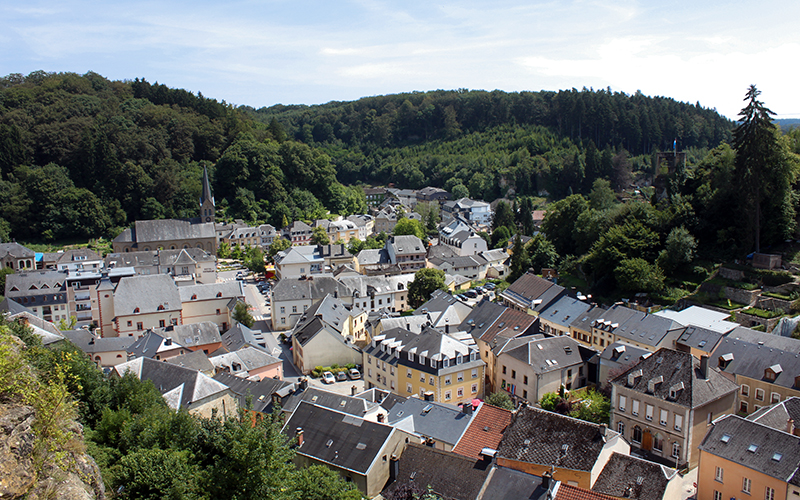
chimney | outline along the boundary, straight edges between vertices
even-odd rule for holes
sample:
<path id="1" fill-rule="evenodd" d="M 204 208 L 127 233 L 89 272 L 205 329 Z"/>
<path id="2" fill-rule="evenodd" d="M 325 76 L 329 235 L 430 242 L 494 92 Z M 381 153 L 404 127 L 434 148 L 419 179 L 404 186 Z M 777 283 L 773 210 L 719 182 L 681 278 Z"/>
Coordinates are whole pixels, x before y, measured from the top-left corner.
<path id="1" fill-rule="evenodd" d="M 296 446 L 301 447 L 304 441 L 303 432 L 303 431 L 302 427 L 297 427 L 296 432 L 297 441 L 298 445 Z"/>
<path id="2" fill-rule="evenodd" d="M 446 324 L 445 327 L 445 333 L 448 334 L 449 334 L 449 330 L 450 328 L 449 324 Z"/>
<path id="3" fill-rule="evenodd" d="M 433 401 L 434 397 L 434 396 L 433 392 L 432 392 L 428 391 L 430 392 L 425 392 L 423 396 L 424 396 L 424 401 Z"/>
<path id="4" fill-rule="evenodd" d="M 389 481 L 390 483 L 396 481 L 399 475 L 399 460 L 396 454 L 392 454 L 390 458 Z"/>
<path id="5" fill-rule="evenodd" d="M 552 475 L 550 471 L 545 471 L 542 475 L 542 482 L 541 484 L 543 489 L 549 490 L 551 482 L 552 482 Z"/>
<path id="6" fill-rule="evenodd" d="M 300 378 L 299 385 L 301 390 L 305 390 L 308 386 L 308 381 L 306 378 L 302 378 L 301 380 Z"/>
<path id="7" fill-rule="evenodd" d="M 352 385 L 351 388 L 351 396 L 355 396 L 357 392 L 357 387 L 356 385 Z"/>
<path id="8" fill-rule="evenodd" d="M 93 335 L 92 337 L 88 343 L 88 345 L 94 345 L 95 341 L 95 339 Z"/>
<path id="9" fill-rule="evenodd" d="M 172 339 L 168 337 L 165 340 L 165 346 L 171 346 L 172 344 Z"/>
<path id="10" fill-rule="evenodd" d="M 790 434 L 794 434 L 795 427 L 794 424 L 794 420 L 791 418 L 789 418 L 787 422 L 787 427 L 786 432 Z"/>
<path id="11" fill-rule="evenodd" d="M 600 424 L 599 433 L 600 431 L 601 436 L 606 436 L 607 432 L 607 425 L 605 424 Z"/>
<path id="12" fill-rule="evenodd" d="M 471 415 L 473 411 L 473 407 L 471 403 L 472 402 L 468 403 L 463 403 L 462 406 L 462 412 L 466 415 Z"/>
<path id="13" fill-rule="evenodd" d="M 708 379 L 708 356 L 706 355 L 702 355 L 700 359 L 700 369 L 701 375 L 700 375 L 702 379 Z"/>
<path id="14" fill-rule="evenodd" d="M 380 423 L 384 423 L 385 418 L 384 414 L 380 413 L 378 413 L 377 416 L 377 422 Z"/>

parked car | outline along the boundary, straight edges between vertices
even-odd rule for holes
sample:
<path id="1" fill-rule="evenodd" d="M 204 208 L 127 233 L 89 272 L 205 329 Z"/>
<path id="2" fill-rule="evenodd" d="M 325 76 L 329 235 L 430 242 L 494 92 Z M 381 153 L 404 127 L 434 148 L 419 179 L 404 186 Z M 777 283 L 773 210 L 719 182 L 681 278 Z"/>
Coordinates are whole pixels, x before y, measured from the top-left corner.
<path id="1" fill-rule="evenodd" d="M 457 298 L 463 301 L 466 301 L 467 299 L 466 295 L 465 295 L 462 293 L 457 295 Z"/>
<path id="2" fill-rule="evenodd" d="M 474 289 L 477 294 L 481 295 L 485 293 L 485 289 L 482 287 L 477 287 Z"/>
<path id="3" fill-rule="evenodd" d="M 336 380 L 334 376 L 330 371 L 325 371 L 327 372 L 324 372 L 321 378 L 322 382 L 328 384 L 333 384 L 337 381 Z"/>
<path id="4" fill-rule="evenodd" d="M 355 380 L 359 379 L 361 378 L 361 374 L 359 370 L 354 368 L 351 368 L 348 373 L 350 379 Z"/>
<path id="5" fill-rule="evenodd" d="M 337 372 L 336 377 L 337 381 L 346 381 L 347 379 L 347 375 L 345 372 L 341 371 L 339 372 Z"/>
<path id="6" fill-rule="evenodd" d="M 484 289 L 485 288 L 491 291 L 492 289 L 493 291 L 496 287 L 494 283 L 488 283 L 484 285 Z"/>
<path id="7" fill-rule="evenodd" d="M 244 279 L 244 275 L 242 271 L 238 271 L 236 275 L 236 280 L 242 280 Z"/>
<path id="8" fill-rule="evenodd" d="M 473 298 L 477 298 L 478 293 L 473 290 L 469 290 L 464 293 L 464 294 L 466 297 Z"/>

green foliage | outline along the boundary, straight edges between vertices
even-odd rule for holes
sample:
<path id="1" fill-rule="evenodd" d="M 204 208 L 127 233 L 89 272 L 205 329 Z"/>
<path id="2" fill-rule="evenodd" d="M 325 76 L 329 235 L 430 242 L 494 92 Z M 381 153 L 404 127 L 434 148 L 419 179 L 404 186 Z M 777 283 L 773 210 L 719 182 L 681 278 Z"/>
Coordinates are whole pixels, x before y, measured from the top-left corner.
<path id="1" fill-rule="evenodd" d="M 492 230 L 494 231 L 502 227 L 511 228 L 509 229 L 513 234 L 513 229 L 516 227 L 514 214 L 510 205 L 504 201 L 500 200 L 497 204 L 495 208 L 492 223 Z"/>
<path id="2" fill-rule="evenodd" d="M 599 210 L 604 210 L 612 208 L 616 202 L 616 196 L 614 192 L 611 188 L 608 180 L 600 178 L 596 178 L 592 186 L 592 189 L 588 196 L 589 200 L 589 204 L 592 209 Z"/>
<path id="3" fill-rule="evenodd" d="M 589 204 L 582 195 L 573 195 L 556 202 L 548 206 L 548 210 L 542 223 L 542 230 L 550 241 L 551 241 L 560 255 L 575 254 L 573 247 L 575 244 L 573 236 L 576 226 L 576 222 L 581 214 L 589 209 Z"/>
<path id="4" fill-rule="evenodd" d="M 503 391 L 498 391 L 490 394 L 486 399 L 486 404 L 509 410 L 514 410 L 514 406 L 510 396 L 507 392 Z"/>
<path id="5" fill-rule="evenodd" d="M 248 247 L 245 253 L 245 258 L 244 263 L 245 267 L 254 273 L 258 274 L 262 274 L 266 271 L 266 267 L 264 258 L 264 254 L 262 250 L 258 245 L 253 247 Z"/>
<path id="6" fill-rule="evenodd" d="M 363 241 L 356 237 L 350 239 L 347 245 L 347 249 L 349 253 L 355 256 L 362 250 L 364 249 L 365 245 Z"/>
<path id="7" fill-rule="evenodd" d="M 610 400 L 592 388 L 578 393 L 573 393 L 573 396 L 580 399 L 572 405 L 572 409 L 569 415 L 574 418 L 599 424 L 609 424 L 610 414 Z"/>
<path id="8" fill-rule="evenodd" d="M 313 228 L 312 232 L 311 243 L 314 245 L 327 245 L 331 242 L 325 229 L 321 225 Z"/>
<path id="9" fill-rule="evenodd" d="M 511 258 L 511 264 L 507 280 L 511 284 L 527 272 L 529 262 L 529 257 L 525 247 L 521 242 L 520 234 L 517 233 L 514 244 L 514 251 Z"/>
<path id="10" fill-rule="evenodd" d="M 255 321 L 249 311 L 249 307 L 246 303 L 242 302 L 238 302 L 235 307 L 234 312 L 232 316 L 235 321 L 244 325 L 249 328 L 253 328 Z"/>
<path id="11" fill-rule="evenodd" d="M 270 258 L 274 258 L 277 253 L 289 248 L 293 245 L 290 240 L 283 238 L 276 237 L 272 244 L 270 246 L 268 252 Z"/>
<path id="12" fill-rule="evenodd" d="M 697 244 L 695 238 L 689 231 L 682 227 L 672 228 L 669 234 L 666 241 L 665 249 L 660 252 L 658 259 L 658 263 L 661 268 L 668 272 L 674 271 L 680 265 L 689 263 L 693 260 Z"/>
<path id="13" fill-rule="evenodd" d="M 545 236 L 540 233 L 536 235 L 524 246 L 529 258 L 527 267 L 530 267 L 540 272 L 544 268 L 556 268 L 559 261 L 559 257 L 553 244 L 547 240 Z"/>
<path id="14" fill-rule="evenodd" d="M 398 220 L 393 232 L 394 236 L 405 235 L 412 235 L 416 236 L 422 240 L 426 238 L 427 234 L 425 228 L 420 221 L 408 218 L 403 218 Z"/>
<path id="15" fill-rule="evenodd" d="M 561 402 L 563 398 L 559 393 L 553 392 L 551 393 L 545 393 L 540 400 L 539 403 L 542 409 L 553 412 L 555 412 L 557 407 Z"/>
<path id="16" fill-rule="evenodd" d="M 314 465 L 298 471 L 296 479 L 297 489 L 295 500 L 359 500 L 363 497 L 356 487 L 351 483 L 345 483 L 337 473 L 326 467 Z"/>
<path id="17" fill-rule="evenodd" d="M 7 267 L 0 267 L 0 289 L 4 294 L 5 292 L 5 288 L 6 276 L 15 272 L 13 268 Z"/>
<path id="18" fill-rule="evenodd" d="M 660 268 L 656 265 L 649 264 L 646 260 L 639 258 L 625 259 L 621 261 L 614 271 L 614 276 L 620 289 L 629 292 L 654 292 L 662 290 L 664 286 L 664 275 Z"/>
<path id="19" fill-rule="evenodd" d="M 445 273 L 441 270 L 430 268 L 425 268 L 416 272 L 414 280 L 408 285 L 408 299 L 409 305 L 413 308 L 417 308 L 428 300 L 433 292 L 438 289 L 444 289 L 445 285 Z"/>
<path id="20" fill-rule="evenodd" d="M 122 457 L 112 471 L 114 479 L 113 485 L 119 489 L 118 498 L 158 500 L 163 499 L 183 499 L 188 497 L 196 485 L 197 470 L 189 462 L 189 451 L 183 451 L 163 450 L 154 448 L 138 450 Z"/>

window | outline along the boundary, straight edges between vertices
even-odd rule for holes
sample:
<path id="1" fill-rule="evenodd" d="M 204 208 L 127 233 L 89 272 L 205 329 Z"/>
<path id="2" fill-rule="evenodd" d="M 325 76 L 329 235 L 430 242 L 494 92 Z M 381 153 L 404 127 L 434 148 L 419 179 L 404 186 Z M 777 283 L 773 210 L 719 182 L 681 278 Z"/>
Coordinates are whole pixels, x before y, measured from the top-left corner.
<path id="1" fill-rule="evenodd" d="M 293 313 L 297 313 L 297 306 L 295 305 L 292 306 L 292 311 Z"/>
<path id="2" fill-rule="evenodd" d="M 159 327 L 164 328 L 166 325 L 165 320 L 161 319 L 160 321 L 159 319 Z"/>
<path id="3" fill-rule="evenodd" d="M 653 449 L 659 452 L 663 452 L 663 438 L 660 434 L 656 433 L 653 438 Z"/>
<path id="4" fill-rule="evenodd" d="M 280 312 L 281 314 L 285 314 L 285 306 L 281 306 L 280 308 Z"/>
<path id="5" fill-rule="evenodd" d="M 678 458 L 680 453 L 680 446 L 678 442 L 674 442 L 672 446 L 672 455 L 670 455 L 674 458 Z"/>
<path id="6" fill-rule="evenodd" d="M 775 500 L 775 490 L 769 487 L 766 487 L 765 496 L 765 500 Z"/>
<path id="7" fill-rule="evenodd" d="M 412 373 L 411 370 L 407 370 L 407 378 L 411 378 L 412 377 Z"/>
<path id="8" fill-rule="evenodd" d="M 722 493 L 716 490 L 714 490 L 714 500 L 722 500 Z"/>
<path id="9" fill-rule="evenodd" d="M 631 438 L 633 442 L 637 443 L 641 443 L 642 439 L 642 430 L 639 426 L 635 426 L 632 432 L 632 436 Z"/>
<path id="10" fill-rule="evenodd" d="M 372 377 L 372 372 L 371 368 L 368 368 L 368 373 L 367 371 L 368 377 L 372 378 L 370 377 Z"/>
<path id="11" fill-rule="evenodd" d="M 512 373 L 511 378 L 514 379 L 516 378 L 516 371 L 514 370 L 512 370 Z"/>
<path id="12" fill-rule="evenodd" d="M 436 385 L 434 384 L 435 380 L 433 376 L 430 376 L 429 380 L 429 384 L 432 386 Z"/>
<path id="13" fill-rule="evenodd" d="M 624 396 L 620 395 L 619 398 L 619 409 L 622 413 L 623 412 L 626 410 L 626 402 L 627 398 Z"/>
<path id="14" fill-rule="evenodd" d="M 445 397 L 444 395 L 445 401 L 447 401 L 451 400 L 451 391 L 447 390 L 449 391 L 445 391 Z"/>
<path id="15" fill-rule="evenodd" d="M 744 383 L 741 387 L 741 395 L 744 397 L 749 397 L 750 389 L 748 385 L 744 385 Z"/>
<path id="16" fill-rule="evenodd" d="M 462 372 L 458 372 L 457 377 L 457 381 L 459 382 L 463 382 L 464 377 L 464 373 Z"/>
<path id="17" fill-rule="evenodd" d="M 528 385 L 528 376 L 526 375 L 524 375 L 524 379 L 523 380 L 524 384 Z"/>
<path id="18" fill-rule="evenodd" d="M 451 383 L 451 376 L 449 375 L 448 374 L 445 378 L 445 385 L 450 385 Z"/>
<path id="19" fill-rule="evenodd" d="M 137 322 L 137 329 L 138 331 L 142 331 L 143 329 L 143 323 L 141 322 Z"/>
<path id="20" fill-rule="evenodd" d="M 478 384 L 472 384 L 471 389 L 471 393 L 473 394 L 477 394 L 478 388 Z"/>
<path id="21" fill-rule="evenodd" d="M 286 318 L 281 318 L 281 324 L 285 324 L 286 322 L 286 320 L 285 322 Z"/>
<path id="22" fill-rule="evenodd" d="M 507 368 L 504 364 L 502 367 L 502 374 L 506 374 L 507 372 Z"/>
<path id="23" fill-rule="evenodd" d="M 523 390 L 523 398 L 526 399 L 527 399 L 528 395 L 527 396 L 527 391 L 525 390 Z"/>
<path id="24" fill-rule="evenodd" d="M 755 396 L 756 400 L 760 401 L 764 401 L 764 399 L 765 393 L 763 389 L 757 388 L 755 392 Z"/>
<path id="25" fill-rule="evenodd" d="M 406 389 L 408 393 L 412 393 L 413 392 L 413 388 L 411 384 L 409 383 L 407 383 L 407 387 Z"/>
<path id="26" fill-rule="evenodd" d="M 127 321 L 127 326 L 130 327 L 132 326 L 132 321 Z"/>
<path id="27" fill-rule="evenodd" d="M 660 423 L 663 427 L 667 425 L 668 413 L 670 413 L 666 410 L 662 409 L 660 411 Z"/>
<path id="28" fill-rule="evenodd" d="M 743 478 L 742 491 L 743 492 L 747 494 L 750 494 L 751 490 L 751 480 L 748 478 Z"/>
<path id="29" fill-rule="evenodd" d="M 653 411 L 654 407 L 652 405 L 648 404 L 646 406 L 646 413 L 645 417 L 647 421 L 652 421 L 653 417 Z"/>
<path id="30" fill-rule="evenodd" d="M 631 411 L 632 415 L 637 416 L 638 416 L 639 412 L 639 401 L 637 400 L 632 400 L 632 406 Z"/>
<path id="31" fill-rule="evenodd" d="M 674 429 L 677 431 L 681 431 L 682 427 L 682 423 L 683 417 L 682 415 L 675 414 L 674 417 Z"/>
<path id="32" fill-rule="evenodd" d="M 459 398 L 463 397 L 463 387 L 462 389 L 461 387 L 457 389 L 457 397 Z"/>
<path id="33" fill-rule="evenodd" d="M 775 392 L 772 392 L 771 395 L 771 402 L 772 404 L 779 403 L 781 399 L 780 394 Z"/>
<path id="34" fill-rule="evenodd" d="M 425 382 L 425 375 L 426 374 L 422 373 L 420 375 L 420 382 L 423 383 Z"/>
<path id="35" fill-rule="evenodd" d="M 624 423 L 623 421 L 619 421 L 618 423 L 618 427 L 617 431 L 620 435 L 624 435 Z"/>
<path id="36" fill-rule="evenodd" d="M 715 472 L 715 480 L 719 482 L 723 482 L 724 471 L 721 467 L 717 466 L 716 465 Z"/>
<path id="37" fill-rule="evenodd" d="M 740 404 L 740 412 L 745 413 L 749 412 L 748 411 L 748 403 L 744 401 L 741 401 Z"/>
<path id="38" fill-rule="evenodd" d="M 478 370 L 476 369 L 472 369 L 471 376 L 474 380 L 475 377 L 476 379 L 478 375 Z"/>

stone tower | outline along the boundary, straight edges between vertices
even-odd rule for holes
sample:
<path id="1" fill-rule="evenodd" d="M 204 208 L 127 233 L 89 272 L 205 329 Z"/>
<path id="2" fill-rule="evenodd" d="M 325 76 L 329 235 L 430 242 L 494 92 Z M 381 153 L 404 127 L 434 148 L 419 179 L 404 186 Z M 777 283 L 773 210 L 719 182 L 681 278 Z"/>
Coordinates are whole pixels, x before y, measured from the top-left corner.
<path id="1" fill-rule="evenodd" d="M 202 192 L 200 200 L 200 217 L 202 222 L 215 222 L 215 202 L 211 190 L 208 176 L 207 167 L 204 167 L 203 177 Z"/>

